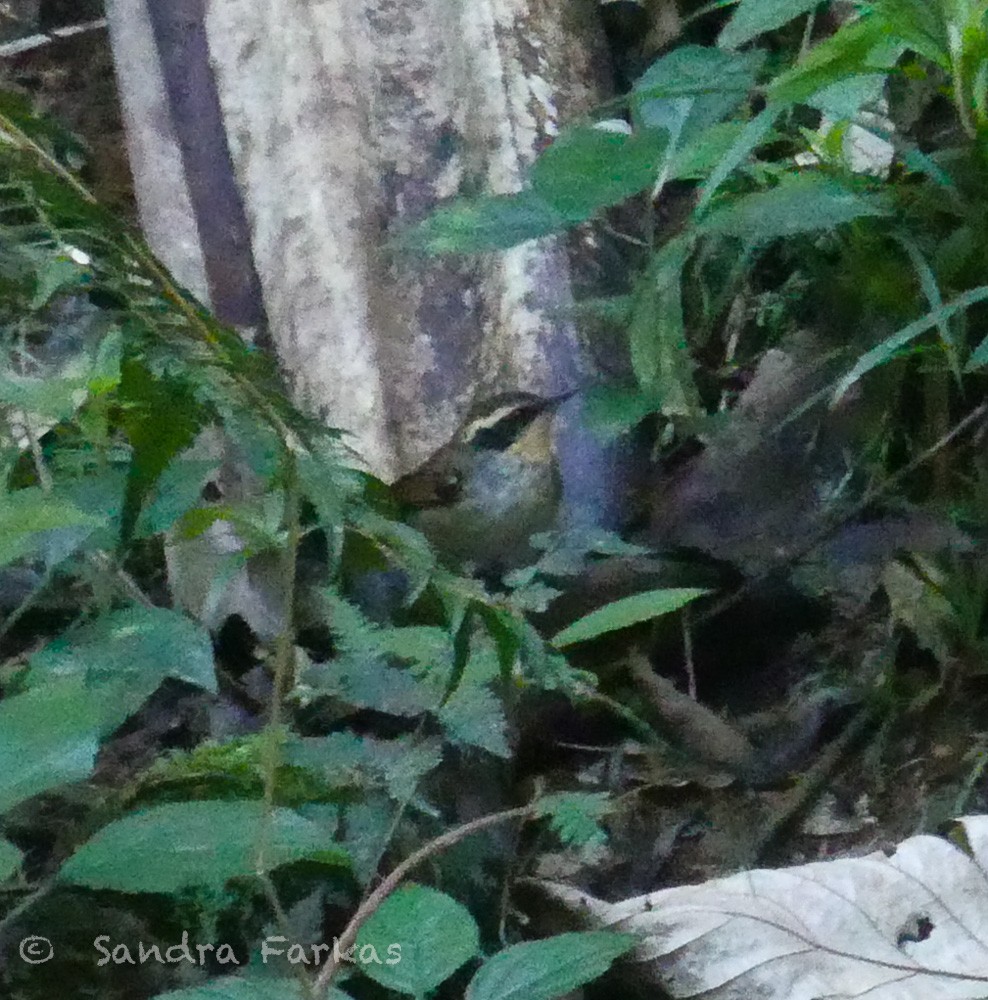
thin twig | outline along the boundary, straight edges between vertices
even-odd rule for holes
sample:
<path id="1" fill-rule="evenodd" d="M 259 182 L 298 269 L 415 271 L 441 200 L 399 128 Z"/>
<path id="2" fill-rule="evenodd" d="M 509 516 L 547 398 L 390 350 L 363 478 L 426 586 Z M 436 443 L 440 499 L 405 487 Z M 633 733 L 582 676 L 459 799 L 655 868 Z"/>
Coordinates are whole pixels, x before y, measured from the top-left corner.
<path id="1" fill-rule="evenodd" d="M 282 758 L 282 737 L 281 728 L 283 701 L 294 682 L 294 614 L 298 544 L 300 533 L 300 523 L 297 472 L 294 453 L 286 447 L 283 454 L 285 520 L 287 537 L 283 554 L 282 592 L 284 596 L 283 622 L 276 641 L 274 672 L 270 708 L 264 732 L 263 778 L 264 790 L 264 819 L 258 841 L 255 866 L 260 873 L 266 870 L 265 855 L 268 847 L 275 804 L 277 774 Z"/>
<path id="2" fill-rule="evenodd" d="M 315 983 L 317 991 L 325 991 L 338 970 L 342 956 L 353 946 L 360 928 L 411 872 L 423 862 L 478 832 L 501 823 L 525 819 L 535 815 L 538 806 L 538 802 L 525 806 L 511 809 L 481 817 L 447 831 L 414 852 L 394 869 L 361 904 L 338 939 L 332 954 L 320 971 Z"/>
<path id="3" fill-rule="evenodd" d="M 658 718 L 672 732 L 679 743 L 705 763 L 728 770 L 731 774 L 740 775 L 752 766 L 756 755 L 755 749 L 743 733 L 709 708 L 678 690 L 670 680 L 655 673 L 647 657 L 634 653 L 627 660 L 629 672 L 639 688 L 648 698 Z"/>
<path id="4" fill-rule="evenodd" d="M 690 698 L 697 701 L 697 685 L 693 653 L 692 632 L 689 607 L 682 608 L 681 620 L 684 651 L 684 662 L 687 679 L 687 690 Z"/>
<path id="5" fill-rule="evenodd" d="M 763 827 L 752 849 L 751 865 L 756 864 L 762 860 L 766 853 L 785 831 L 803 814 L 824 788 L 828 780 L 838 769 L 842 761 L 876 718 L 873 709 L 866 707 L 859 710 L 840 734 L 823 749 L 813 766 L 803 774 L 799 782 Z"/>

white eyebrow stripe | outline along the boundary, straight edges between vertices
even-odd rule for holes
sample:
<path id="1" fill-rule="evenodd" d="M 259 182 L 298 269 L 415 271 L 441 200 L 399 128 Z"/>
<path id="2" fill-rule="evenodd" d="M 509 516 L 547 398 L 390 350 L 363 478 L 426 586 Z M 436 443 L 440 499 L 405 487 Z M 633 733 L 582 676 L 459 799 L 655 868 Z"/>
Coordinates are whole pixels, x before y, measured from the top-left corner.
<path id="1" fill-rule="evenodd" d="M 529 408 L 533 404 L 517 403 L 503 405 L 485 417 L 479 418 L 471 423 L 464 437 L 466 443 L 472 442 L 479 432 L 495 427 L 504 419 L 521 410 Z"/>

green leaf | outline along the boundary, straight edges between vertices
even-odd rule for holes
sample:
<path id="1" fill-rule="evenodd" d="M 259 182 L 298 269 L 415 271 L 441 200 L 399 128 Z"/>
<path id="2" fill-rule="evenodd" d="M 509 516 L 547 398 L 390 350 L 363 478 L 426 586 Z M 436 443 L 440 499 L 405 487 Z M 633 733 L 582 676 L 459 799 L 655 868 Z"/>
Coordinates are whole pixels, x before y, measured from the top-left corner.
<path id="1" fill-rule="evenodd" d="M 273 809 L 266 819 L 264 803 L 251 801 L 201 801 L 166 804 L 126 816 L 102 829 L 64 864 L 58 876 L 65 881 L 94 888 L 133 893 L 158 893 L 175 894 L 192 885 L 220 889 L 229 878 L 257 874 L 257 846 L 263 842 L 265 871 L 306 857 L 334 864 L 346 864 L 346 854 L 336 845 L 327 843 L 322 827 L 285 808 Z"/>
<path id="2" fill-rule="evenodd" d="M 298 978 L 286 978 L 244 979 L 233 976 L 222 976 L 202 986 L 190 987 L 156 995 L 155 1000 L 310 1000 L 309 994 L 303 990 Z M 351 1000 L 350 996 L 336 987 L 330 987 L 328 993 L 321 994 L 320 1000 Z"/>
<path id="3" fill-rule="evenodd" d="M 189 385 L 176 379 L 157 378 L 142 362 L 130 357 L 121 366 L 121 400 L 124 405 L 123 422 L 132 450 L 122 531 L 123 540 L 129 540 L 145 498 L 150 494 L 162 473 L 182 450 L 190 445 L 206 418 L 202 408 L 197 402 Z"/>
<path id="4" fill-rule="evenodd" d="M 41 309 L 55 294 L 63 289 L 81 285 L 91 280 L 91 272 L 85 267 L 63 254 L 47 255 L 39 264 L 36 276 L 36 287 L 34 295 L 29 305 L 30 309 L 36 311 Z"/>
<path id="5" fill-rule="evenodd" d="M 349 853 L 354 876 L 362 886 L 367 887 L 378 873 L 382 856 L 391 842 L 396 815 L 395 806 L 390 799 L 380 793 L 364 793 L 361 799 L 347 807 L 343 829 L 342 844 Z"/>
<path id="6" fill-rule="evenodd" d="M 109 613 L 51 643 L 30 659 L 29 684 L 53 677 L 83 678 L 89 688 L 101 688 L 105 697 L 111 697 L 132 712 L 169 676 L 182 679 L 210 691 L 216 690 L 211 639 L 203 628 L 180 613 L 162 608 L 131 607 Z"/>
<path id="7" fill-rule="evenodd" d="M 583 415 L 588 427 L 601 442 L 609 443 L 635 427 L 648 415 L 661 410 L 661 394 L 644 393 L 640 390 L 601 385 L 592 387 L 585 394 Z"/>
<path id="8" fill-rule="evenodd" d="M 397 561 L 409 578 L 409 590 L 411 595 L 419 595 L 432 579 L 436 569 L 436 557 L 424 536 L 408 525 L 387 518 L 368 508 L 356 510 L 353 526 L 354 530 L 362 533 Z"/>
<path id="9" fill-rule="evenodd" d="M 371 709 L 391 715 L 406 717 L 413 717 L 434 709 L 439 701 L 439 694 L 417 680 L 410 670 L 389 666 L 369 652 L 338 656 L 331 661 L 314 665 L 305 673 L 304 681 L 323 694 L 334 696 L 352 706 Z"/>
<path id="10" fill-rule="evenodd" d="M 706 207 L 717 191 L 734 171 L 751 156 L 756 148 L 763 143 L 771 132 L 776 121 L 784 109 L 782 105 L 777 105 L 769 102 L 762 111 L 746 123 L 734 142 L 714 168 L 701 190 L 701 196 L 697 206 L 698 214 Z"/>
<path id="11" fill-rule="evenodd" d="M 929 313 L 898 331 L 861 356 L 851 370 L 837 382 L 833 391 L 832 405 L 837 403 L 845 394 L 864 374 L 886 363 L 896 357 L 903 348 L 931 329 L 947 321 L 955 315 L 988 298 L 988 286 L 980 286 L 954 298 L 951 302 Z M 988 363 L 988 338 L 986 338 L 973 353 L 964 371 L 970 372 Z"/>
<path id="12" fill-rule="evenodd" d="M 357 786 L 364 789 L 382 785 L 391 797 L 399 801 L 409 798 L 424 775 L 439 765 L 442 759 L 441 746 L 437 739 L 417 742 L 408 737 L 388 741 L 358 736 L 349 732 L 339 732 L 323 737 L 298 738 L 289 743 L 285 750 L 286 762 L 315 771 L 331 787 Z"/>
<path id="13" fill-rule="evenodd" d="M 722 31 L 718 39 L 718 45 L 723 48 L 737 48 L 760 35 L 780 27 L 799 16 L 815 9 L 820 4 L 820 0 L 741 0 L 730 20 Z"/>
<path id="14" fill-rule="evenodd" d="M 571 223 L 533 191 L 527 190 L 513 195 L 494 195 L 473 199 L 464 199 L 440 208 L 401 237 L 399 243 L 408 249 L 432 255 L 453 254 L 469 254 L 509 248 L 524 242 L 565 230 Z"/>
<path id="15" fill-rule="evenodd" d="M 669 588 L 645 592 L 612 602 L 582 617 L 558 633 L 550 642 L 558 648 L 588 640 L 610 632 L 622 629 L 675 611 L 709 592 L 708 590 L 695 588 Z"/>
<path id="16" fill-rule="evenodd" d="M 507 724 L 501 702 L 489 688 L 461 683 L 447 702 L 443 705 L 438 714 L 439 719 L 451 741 L 458 744 L 478 747 L 506 760 L 511 757 L 511 751 L 506 738 Z"/>
<path id="17" fill-rule="evenodd" d="M 808 99 L 807 103 L 835 121 L 851 121 L 858 117 L 863 107 L 877 104 L 882 98 L 888 78 L 887 73 L 864 73 L 847 77 L 819 91 Z"/>
<path id="18" fill-rule="evenodd" d="M 677 150 L 703 137 L 710 128 L 735 112 L 746 100 L 755 83 L 764 60 L 764 52 L 734 53 L 707 47 L 685 45 L 676 48 L 653 63 L 635 84 L 630 99 L 634 121 L 648 128 L 668 130 L 673 146 Z"/>
<path id="19" fill-rule="evenodd" d="M 20 868 L 23 861 L 23 856 L 22 852 L 7 840 L 0 839 L 0 881 L 5 881 L 14 875 Z"/>
<path id="20" fill-rule="evenodd" d="M 20 558 L 38 553 L 50 537 L 47 533 L 66 528 L 83 529 L 77 537 L 80 544 L 87 534 L 105 523 L 106 518 L 84 512 L 68 500 L 46 493 L 39 487 L 29 487 L 0 495 L 0 565 L 6 565 Z"/>
<path id="21" fill-rule="evenodd" d="M 90 775 L 99 747 L 99 737 L 106 727 L 103 699 L 85 688 L 80 679 L 74 678 L 51 683 L 32 691 L 5 699 L 0 704 L 0 813 L 7 811 L 20 801 L 59 785 L 83 779 Z"/>
<path id="22" fill-rule="evenodd" d="M 532 191 L 570 224 L 586 220 L 603 208 L 618 204 L 651 186 L 656 180 L 662 154 L 668 142 L 667 137 L 659 130 L 645 129 L 630 136 L 593 127 L 576 127 L 565 131 L 543 152 L 531 170 Z"/>
<path id="23" fill-rule="evenodd" d="M 692 249 L 692 243 L 686 239 L 678 238 L 672 240 L 654 255 L 648 271 L 638 285 L 633 315 L 629 331 L 631 358 L 634 371 L 644 394 L 661 400 L 660 409 L 665 416 L 691 416 L 699 408 L 699 399 L 693 380 L 693 364 L 686 341 L 682 304 L 682 272 Z"/>
<path id="24" fill-rule="evenodd" d="M 219 466 L 219 460 L 193 459 L 178 455 L 166 468 L 158 480 L 153 493 L 153 499 L 142 510 L 135 530 L 137 538 L 142 538 L 169 530 L 181 518 L 200 503 L 203 488 Z"/>
<path id="25" fill-rule="evenodd" d="M 399 889 L 387 898 L 361 928 L 357 937 L 354 958 L 363 972 L 384 987 L 419 998 L 438 986 L 479 951 L 479 930 L 469 911 L 454 899 L 436 890 L 413 884 Z"/>
<path id="26" fill-rule="evenodd" d="M 554 1000 L 597 978 L 607 971 L 613 961 L 633 948 L 640 941 L 635 935 L 602 932 L 568 933 L 539 941 L 527 942 L 508 947 L 485 962 L 472 979 L 465 994 L 465 1000 Z"/>
<path id="27" fill-rule="evenodd" d="M 117 545 L 126 474 L 125 469 L 109 465 L 86 471 L 82 476 L 65 475 L 56 481 L 52 491 L 48 496 L 51 500 L 67 502 L 101 523 L 94 529 L 87 526 L 71 526 L 44 533 L 36 554 L 51 568 L 78 552 L 112 551 Z"/>
<path id="28" fill-rule="evenodd" d="M 691 140 L 681 144 L 672 158 L 669 174 L 669 180 L 681 180 L 705 178 L 719 165 L 735 146 L 746 127 L 746 123 L 735 121 L 715 123 Z"/>
<path id="29" fill-rule="evenodd" d="M 902 40 L 915 52 L 946 70 L 950 69 L 950 45 L 944 5 L 928 0 L 878 0 L 872 5 L 876 20 L 883 22 L 889 32 Z"/>
<path id="30" fill-rule="evenodd" d="M 750 246 L 764 245 L 777 239 L 815 231 L 826 231 L 859 218 L 890 215 L 890 209 L 878 197 L 855 193 L 836 180 L 814 173 L 784 175 L 777 187 L 738 198 L 720 209 L 710 212 L 703 224 L 704 233 L 743 239 Z"/>
<path id="31" fill-rule="evenodd" d="M 596 846 L 606 841 L 606 834 L 599 822 L 613 807 L 613 802 L 606 793 L 585 793 L 563 792 L 546 795 L 537 802 L 537 813 L 550 819 L 551 826 L 564 845 L 578 847 Z"/>
<path id="32" fill-rule="evenodd" d="M 818 92 L 854 75 L 892 70 L 904 47 L 892 30 L 881 18 L 866 17 L 843 25 L 833 35 L 810 50 L 797 66 L 776 77 L 768 88 L 766 98 L 769 105 L 779 107 L 806 101 Z"/>
<path id="33" fill-rule="evenodd" d="M 51 423 L 66 420 L 78 411 L 90 393 L 104 392 L 114 387 L 119 380 L 120 333 L 114 329 L 104 336 L 94 350 L 77 349 L 60 358 L 59 362 L 45 365 L 40 373 L 29 375 L 7 368 L 0 372 L 0 401 Z"/>

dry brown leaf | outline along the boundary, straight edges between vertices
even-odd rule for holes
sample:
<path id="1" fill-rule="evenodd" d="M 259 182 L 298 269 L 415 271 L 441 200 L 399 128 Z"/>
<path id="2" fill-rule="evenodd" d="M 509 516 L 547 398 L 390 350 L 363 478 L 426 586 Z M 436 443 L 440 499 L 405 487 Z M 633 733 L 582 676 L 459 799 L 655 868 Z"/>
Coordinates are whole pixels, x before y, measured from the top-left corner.
<path id="1" fill-rule="evenodd" d="M 971 816 L 958 821 L 959 840 L 969 845 L 969 852 L 951 840 L 922 834 L 903 842 L 890 857 L 880 851 L 865 857 L 819 862 L 785 869 L 749 871 L 697 885 L 671 888 L 611 905 L 560 884 L 545 884 L 551 895 L 591 918 L 598 926 L 636 932 L 644 938 L 634 958 L 651 966 L 647 974 L 677 999 L 703 996 L 704 1000 L 847 1000 L 977 1000 L 988 997 L 988 816 Z"/>

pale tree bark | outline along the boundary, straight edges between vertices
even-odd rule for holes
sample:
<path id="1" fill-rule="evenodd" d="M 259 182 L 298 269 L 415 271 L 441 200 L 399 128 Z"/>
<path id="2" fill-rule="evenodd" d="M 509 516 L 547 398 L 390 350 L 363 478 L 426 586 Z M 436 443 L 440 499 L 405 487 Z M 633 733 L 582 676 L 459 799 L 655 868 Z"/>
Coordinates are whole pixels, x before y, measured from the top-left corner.
<path id="1" fill-rule="evenodd" d="M 556 392 L 580 381 L 584 365 L 567 309 L 571 300 L 566 250 L 552 239 L 471 260 L 426 262 L 394 252 L 391 236 L 461 189 L 508 192 L 520 189 L 528 166 L 561 124 L 589 110 L 601 97 L 597 82 L 604 66 L 595 27 L 596 0 L 370 0 L 364 3 L 300 0 L 263 4 L 248 0 L 181 0 L 147 9 L 151 0 L 109 0 L 108 13 L 135 168 L 138 201 L 153 246 L 187 286 L 212 302 L 221 318 L 252 326 L 266 319 L 270 337 L 299 400 L 354 435 L 354 445 L 375 472 L 387 479 L 413 466 L 447 438 L 473 397 L 513 387 Z M 219 263 L 225 233 L 232 251 Z"/>

